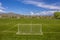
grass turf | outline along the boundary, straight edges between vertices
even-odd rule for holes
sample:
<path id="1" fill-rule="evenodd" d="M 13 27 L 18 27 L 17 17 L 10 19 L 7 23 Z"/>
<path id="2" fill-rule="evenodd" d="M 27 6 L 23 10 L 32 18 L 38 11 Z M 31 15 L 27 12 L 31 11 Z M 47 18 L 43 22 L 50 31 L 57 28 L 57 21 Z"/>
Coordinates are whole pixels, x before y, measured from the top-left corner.
<path id="1" fill-rule="evenodd" d="M 60 20 L 59 19 L 36 19 L 36 18 L 30 19 L 30 18 L 26 18 L 24 19 L 24 18 L 21 18 L 21 19 L 0 19 L 0 40 L 60 40 L 59 36 L 60 37 Z M 31 23 L 31 20 L 33 24 L 42 24 L 43 27 L 43 33 L 44 33 L 43 35 L 16 35 L 16 32 L 17 32 L 17 26 L 15 26 L 16 24 L 21 23 L 21 24 L 25 24 L 26 23 L 26 24 L 30 24 Z M 12 31 L 12 32 L 2 32 L 5 31 L 5 30 Z M 49 32 L 52 32 L 52 33 L 49 33 Z M 12 28 L 11 30 L 10 28 Z M 16 31 L 15 33 L 14 31 Z M 45 32 L 45 33 L 44 32 Z M 55 32 L 55 33 L 54 33 Z"/>

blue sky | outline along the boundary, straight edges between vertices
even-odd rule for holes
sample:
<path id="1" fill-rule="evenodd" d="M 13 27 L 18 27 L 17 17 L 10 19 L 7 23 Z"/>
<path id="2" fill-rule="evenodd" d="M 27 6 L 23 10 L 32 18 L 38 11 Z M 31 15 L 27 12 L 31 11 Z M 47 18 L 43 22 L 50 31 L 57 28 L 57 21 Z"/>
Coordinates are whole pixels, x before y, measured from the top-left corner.
<path id="1" fill-rule="evenodd" d="M 0 12 L 12 12 L 20 14 L 30 14 L 31 13 L 37 15 L 50 15 L 54 12 L 58 10 L 60 10 L 60 0 L 0 0 Z"/>

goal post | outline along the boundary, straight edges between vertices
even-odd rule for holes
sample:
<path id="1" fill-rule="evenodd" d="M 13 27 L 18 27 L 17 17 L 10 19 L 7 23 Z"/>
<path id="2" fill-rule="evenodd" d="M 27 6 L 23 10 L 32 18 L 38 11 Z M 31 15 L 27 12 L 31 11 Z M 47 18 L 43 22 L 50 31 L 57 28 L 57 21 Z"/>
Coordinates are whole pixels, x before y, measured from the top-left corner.
<path id="1" fill-rule="evenodd" d="M 18 26 L 17 33 L 15 34 L 20 34 L 19 25 L 21 24 L 16 25 Z"/>
<path id="2" fill-rule="evenodd" d="M 23 35 L 43 35 L 42 26 L 42 24 L 19 24 L 17 25 L 18 27 L 16 34 Z"/>

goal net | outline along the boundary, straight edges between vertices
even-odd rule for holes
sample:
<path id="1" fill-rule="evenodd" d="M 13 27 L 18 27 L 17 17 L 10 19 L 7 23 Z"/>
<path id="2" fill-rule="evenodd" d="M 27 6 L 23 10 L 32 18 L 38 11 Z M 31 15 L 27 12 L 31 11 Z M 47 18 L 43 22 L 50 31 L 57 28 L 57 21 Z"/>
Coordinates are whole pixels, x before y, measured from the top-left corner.
<path id="1" fill-rule="evenodd" d="M 17 33 L 15 34 L 24 35 L 43 35 L 42 28 L 42 24 L 18 24 L 18 26 Z"/>

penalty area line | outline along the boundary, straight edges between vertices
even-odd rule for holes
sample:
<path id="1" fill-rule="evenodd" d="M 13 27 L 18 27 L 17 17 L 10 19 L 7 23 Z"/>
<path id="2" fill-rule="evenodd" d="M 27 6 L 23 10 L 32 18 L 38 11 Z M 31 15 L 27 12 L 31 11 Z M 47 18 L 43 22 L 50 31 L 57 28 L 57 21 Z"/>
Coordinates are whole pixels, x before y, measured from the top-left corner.
<path id="1" fill-rule="evenodd" d="M 1 31 L 3 32 L 12 33 L 16 33 L 16 31 Z"/>
<path id="2" fill-rule="evenodd" d="M 18 26 L 14 25 L 14 27 L 8 28 L 9 29 L 2 31 L 5 32 Z"/>

